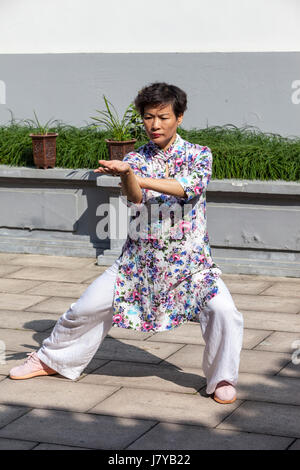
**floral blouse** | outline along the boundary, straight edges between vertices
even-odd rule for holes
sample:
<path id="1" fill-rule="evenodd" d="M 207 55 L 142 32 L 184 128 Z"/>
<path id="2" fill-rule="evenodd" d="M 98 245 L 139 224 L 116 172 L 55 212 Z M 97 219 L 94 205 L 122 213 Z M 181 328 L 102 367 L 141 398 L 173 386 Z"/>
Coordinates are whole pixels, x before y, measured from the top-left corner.
<path id="1" fill-rule="evenodd" d="M 166 178 L 166 162 L 169 168 L 169 178 L 175 178 L 184 189 L 186 197 L 177 197 L 142 188 L 143 198 L 141 204 L 135 204 L 125 199 L 128 206 L 136 212 L 131 216 L 127 238 L 119 258 L 120 263 L 114 289 L 113 316 L 113 325 L 143 331 L 161 331 L 170 329 L 188 321 L 199 321 L 198 317 L 205 303 L 218 293 L 216 281 L 222 273 L 218 266 L 212 260 L 206 225 L 206 188 L 211 176 L 212 162 L 212 154 L 208 147 L 190 143 L 184 140 L 177 134 L 174 142 L 165 152 L 152 141 L 125 156 L 123 161 L 128 162 L 135 173 L 141 177 Z"/>

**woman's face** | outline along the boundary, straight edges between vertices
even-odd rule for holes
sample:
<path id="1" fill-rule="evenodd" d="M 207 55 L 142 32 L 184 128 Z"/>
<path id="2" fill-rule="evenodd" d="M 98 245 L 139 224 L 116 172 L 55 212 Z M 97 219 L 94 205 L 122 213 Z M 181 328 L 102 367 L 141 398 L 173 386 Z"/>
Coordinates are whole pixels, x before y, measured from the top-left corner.
<path id="1" fill-rule="evenodd" d="M 149 138 L 155 143 L 162 149 L 165 150 L 173 141 L 175 139 L 177 128 L 182 121 L 184 115 L 180 115 L 177 119 L 173 110 L 172 104 L 161 104 L 157 106 L 149 105 L 144 108 L 144 112 L 143 121 L 146 132 Z"/>

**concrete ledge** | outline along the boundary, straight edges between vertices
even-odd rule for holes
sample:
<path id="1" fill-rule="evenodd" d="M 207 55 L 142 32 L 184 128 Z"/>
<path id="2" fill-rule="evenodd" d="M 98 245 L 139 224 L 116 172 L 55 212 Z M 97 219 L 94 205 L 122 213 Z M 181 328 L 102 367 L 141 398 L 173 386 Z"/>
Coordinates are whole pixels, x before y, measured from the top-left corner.
<path id="1" fill-rule="evenodd" d="M 6 165 L 0 165 L 0 182 L 8 178 L 34 179 L 51 180 L 66 180 L 70 181 L 74 180 L 95 181 L 97 186 L 111 188 L 118 188 L 120 181 L 120 177 L 114 177 L 106 175 L 101 175 L 94 173 L 92 169 L 70 169 L 60 168 L 38 169 L 26 167 L 13 167 Z M 226 192 L 258 194 L 300 195 L 300 182 L 289 182 L 281 180 L 272 181 L 250 180 L 228 179 L 219 179 L 221 180 L 212 179 L 209 184 L 207 192 Z"/>
<path id="2" fill-rule="evenodd" d="M 237 193 L 255 194 L 286 195 L 300 196 L 300 182 L 290 182 L 278 180 L 274 181 L 246 180 L 232 179 L 212 179 L 209 184 L 207 190 L 207 194 L 214 192 Z M 114 177 L 106 175 L 100 175 L 102 176 L 97 178 L 97 185 L 102 187 L 111 188 L 117 188 L 121 180 L 119 177 Z"/>
<path id="3" fill-rule="evenodd" d="M 97 175 L 90 169 L 70 169 L 55 167 L 56 168 L 41 169 L 26 167 L 14 167 L 6 165 L 0 165 L 0 182 L 10 178 L 31 179 L 54 180 L 92 180 L 96 181 Z"/>
<path id="4" fill-rule="evenodd" d="M 71 169 L 55 168 L 47 170 L 23 167 L 12 167 L 0 164 L 0 192 L 2 204 L 0 208 L 0 251 L 97 257 L 98 264 L 107 265 L 111 264 L 120 252 L 124 240 L 99 239 L 97 235 L 97 224 L 105 217 L 96 210 L 103 204 L 116 205 L 120 192 L 120 178 L 95 174 L 92 169 Z M 207 190 L 208 228 L 213 255 L 224 272 L 287 276 L 300 276 L 300 224 L 294 223 L 300 219 L 300 182 L 237 180 L 211 180 Z"/>
<path id="5" fill-rule="evenodd" d="M 233 179 L 227 180 L 211 180 L 208 187 L 208 192 L 230 192 L 237 193 L 260 194 L 296 195 L 300 195 L 300 183 L 294 182 L 288 182 L 279 180 L 277 181 L 244 180 Z"/>
<path id="6" fill-rule="evenodd" d="M 97 208 L 100 204 L 109 202 L 106 192 L 97 187 L 97 175 L 90 169 L 65 169 L 61 168 L 41 169 L 22 167 L 12 167 L 5 165 L 0 165 L 0 195 L 2 203 L 0 207 L 0 252 L 34 253 L 73 256 L 95 257 L 110 247 L 109 239 L 99 240 L 96 234 L 96 225 L 98 221 L 96 215 Z"/>

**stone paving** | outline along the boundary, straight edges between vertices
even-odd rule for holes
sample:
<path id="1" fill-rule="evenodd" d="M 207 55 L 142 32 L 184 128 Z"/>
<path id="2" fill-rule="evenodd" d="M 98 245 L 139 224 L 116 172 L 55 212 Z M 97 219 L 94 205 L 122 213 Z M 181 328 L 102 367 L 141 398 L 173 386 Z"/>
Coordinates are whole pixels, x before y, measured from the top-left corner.
<path id="1" fill-rule="evenodd" d="M 20 381 L 8 379 L 8 372 L 14 366 L 24 361 L 26 354 L 39 348 L 43 339 L 49 335 L 56 321 L 105 268 L 96 265 L 93 259 L 24 254 L 2 253 L 0 257 L 0 290 L 1 294 L 0 317 L 0 378 L 0 449 L 65 449 L 190 450 L 194 449 L 273 450 L 300 450 L 300 364 L 292 360 L 292 354 L 297 348 L 293 342 L 300 339 L 300 279 L 265 276 L 223 274 L 223 278 L 244 318 L 245 326 L 238 387 L 238 400 L 230 405 L 220 405 L 205 394 L 205 380 L 201 366 L 204 345 L 199 323 L 188 323 L 170 332 L 146 333 L 112 328 L 91 362 L 78 381 L 71 381 L 59 375 Z"/>

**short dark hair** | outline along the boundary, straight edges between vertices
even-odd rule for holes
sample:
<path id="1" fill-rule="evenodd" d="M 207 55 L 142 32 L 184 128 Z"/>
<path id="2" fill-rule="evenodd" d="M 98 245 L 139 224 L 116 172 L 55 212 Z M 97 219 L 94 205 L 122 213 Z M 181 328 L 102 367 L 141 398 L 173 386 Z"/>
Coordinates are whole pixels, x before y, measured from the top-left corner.
<path id="1" fill-rule="evenodd" d="M 187 97 L 186 93 L 175 85 L 170 85 L 164 82 L 155 82 L 150 85 L 143 88 L 140 91 L 134 101 L 135 106 L 138 111 L 143 118 L 144 113 L 144 109 L 147 105 L 172 104 L 173 109 L 174 113 L 177 118 L 184 113 L 187 108 Z"/>

